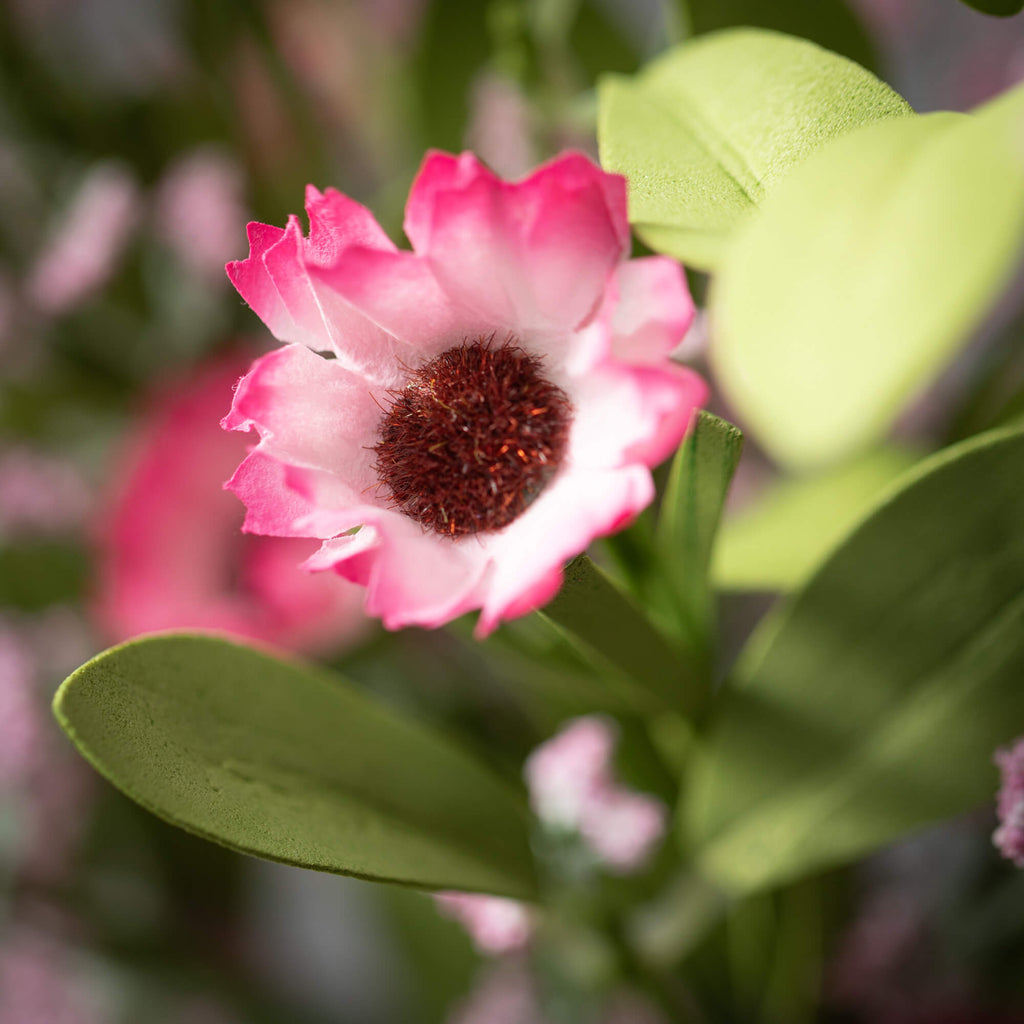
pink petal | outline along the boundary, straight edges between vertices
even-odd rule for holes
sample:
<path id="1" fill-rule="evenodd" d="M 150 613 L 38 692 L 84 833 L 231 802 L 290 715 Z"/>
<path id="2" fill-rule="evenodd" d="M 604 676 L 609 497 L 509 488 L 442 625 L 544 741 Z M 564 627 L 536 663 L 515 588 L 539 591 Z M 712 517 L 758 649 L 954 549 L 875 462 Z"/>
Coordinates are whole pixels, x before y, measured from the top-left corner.
<path id="1" fill-rule="evenodd" d="M 229 278 L 242 297 L 263 321 L 276 338 L 287 342 L 304 340 L 262 260 L 266 252 L 281 241 L 285 234 L 284 229 L 251 221 L 246 228 L 251 252 L 247 259 L 228 263 L 226 269 Z"/>
<path id="2" fill-rule="evenodd" d="M 285 464 L 256 448 L 242 461 L 231 477 L 223 486 L 244 503 L 246 510 L 242 530 L 249 533 L 280 537 L 321 537 L 314 515 L 316 510 L 313 504 L 298 491 L 287 484 L 288 469 Z"/>
<path id="3" fill-rule="evenodd" d="M 662 368 L 643 366 L 627 366 L 609 361 L 574 381 L 570 392 L 576 411 L 570 437 L 570 456 L 576 464 L 593 468 L 639 463 L 649 466 L 656 465 L 675 449 L 684 437 L 694 411 L 706 400 L 707 389 L 703 379 L 687 368 L 665 362 Z"/>
<path id="4" fill-rule="evenodd" d="M 618 269 L 616 276 L 618 299 L 612 317 L 612 328 L 615 338 L 613 351 L 617 358 L 629 363 L 660 364 L 681 341 L 692 323 L 695 311 L 682 267 L 673 260 L 655 256 L 625 262 Z"/>
<path id="5" fill-rule="evenodd" d="M 479 537 L 493 565 L 483 595 L 483 604 L 476 631 L 478 637 L 485 637 L 504 619 L 513 617 L 521 606 L 521 596 L 544 584 L 550 584 L 553 576 L 569 558 L 583 551 L 594 538 L 606 535 L 620 528 L 651 502 L 654 495 L 654 487 L 649 471 L 642 466 L 632 465 L 609 471 L 596 471 L 572 467 L 551 483 L 526 512 L 500 533 Z"/>
<path id="6" fill-rule="evenodd" d="M 469 153 L 457 158 L 432 153 L 425 162 L 411 192 L 406 218 L 406 231 L 417 253 L 430 259 L 439 282 L 458 303 L 490 321 L 496 329 L 521 334 L 529 331 L 572 330 L 586 323 L 599 307 L 610 275 L 629 250 L 624 178 L 606 174 L 579 153 L 558 157 L 519 183 L 504 183 L 480 165 Z"/>
<path id="7" fill-rule="evenodd" d="M 467 931 L 479 950 L 489 955 L 497 955 L 511 952 L 526 946 L 532 934 L 533 926 L 531 914 L 526 904 L 507 898 L 478 894 L 455 892 L 440 892 L 433 896 L 439 912 L 460 922 Z"/>
<path id="8" fill-rule="evenodd" d="M 331 264 L 343 250 L 351 246 L 394 252 L 396 247 L 367 208 L 331 187 L 322 193 L 310 184 L 306 190 L 305 207 L 310 223 L 310 232 L 306 251 L 307 258 L 319 264 Z"/>
<path id="9" fill-rule="evenodd" d="M 368 613 L 381 617 L 386 628 L 394 630 L 412 625 L 434 628 L 479 605 L 479 591 L 487 566 L 485 552 L 475 540 L 455 541 L 427 532 L 401 512 L 363 507 L 359 512 L 364 524 L 358 533 L 329 540 L 306 565 L 315 569 L 330 568 L 347 578 L 364 582 L 368 589 L 366 603 Z M 344 562 L 356 558 L 355 566 L 346 567 Z"/>
<path id="10" fill-rule="evenodd" d="M 375 238 L 371 227 L 351 218 L 342 237 L 330 237 L 332 218 L 339 216 L 336 203 L 314 197 L 310 207 L 315 217 L 315 239 L 304 240 L 298 219 L 292 215 L 285 230 L 258 224 L 249 224 L 251 252 L 249 259 L 227 265 L 228 275 L 246 301 L 281 341 L 300 343 L 316 351 L 333 351 L 344 366 L 385 387 L 393 386 L 398 379 L 395 362 L 403 355 L 393 339 L 329 288 L 315 287 L 309 269 L 320 270 L 318 259 L 335 260 L 350 238 L 351 244 L 364 245 Z"/>
<path id="11" fill-rule="evenodd" d="M 612 785 L 598 792 L 586 809 L 581 820 L 580 833 L 608 867 L 618 873 L 627 874 L 639 869 L 665 834 L 667 810 L 662 802 L 646 794 L 632 792 L 618 785 Z"/>
<path id="12" fill-rule="evenodd" d="M 236 388 L 231 410 L 222 423 L 225 429 L 242 430 L 256 429 L 261 437 L 260 452 L 290 465 L 328 470 L 347 485 L 354 498 L 376 484 L 372 446 L 382 417 L 381 403 L 365 380 L 340 366 L 337 360 L 326 359 L 297 344 L 278 349 L 258 359 Z"/>
<path id="13" fill-rule="evenodd" d="M 588 715 L 571 721 L 549 740 L 537 747 L 526 760 L 523 772 L 530 796 L 531 807 L 542 822 L 556 828 L 578 828 L 595 792 L 610 785 L 612 757 L 616 741 L 615 730 L 609 722 L 597 715 Z"/>
<path id="14" fill-rule="evenodd" d="M 415 361 L 429 359 L 450 347 L 492 332 L 487 320 L 457 306 L 437 282 L 428 261 L 409 252 L 388 252 L 354 247 L 346 250 L 329 266 L 310 268 L 311 277 L 321 289 L 330 289 L 390 336 L 415 347 L 415 351 L 396 354 Z"/>

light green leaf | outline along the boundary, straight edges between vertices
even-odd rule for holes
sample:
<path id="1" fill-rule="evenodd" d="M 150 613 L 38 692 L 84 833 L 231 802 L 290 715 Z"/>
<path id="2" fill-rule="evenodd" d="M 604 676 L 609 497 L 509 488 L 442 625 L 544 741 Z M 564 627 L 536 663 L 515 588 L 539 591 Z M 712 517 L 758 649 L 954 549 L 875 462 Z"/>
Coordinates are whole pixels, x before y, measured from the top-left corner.
<path id="1" fill-rule="evenodd" d="M 675 456 L 660 510 L 656 536 L 659 573 L 672 592 L 676 611 L 688 624 L 692 642 L 701 648 L 708 645 L 711 626 L 711 612 L 708 588 L 708 570 L 714 541 L 728 488 L 739 461 L 743 444 L 743 432 L 729 423 L 703 410 L 696 415 L 692 429 Z"/>
<path id="2" fill-rule="evenodd" d="M 631 598 L 585 555 L 580 555 L 566 566 L 564 586 L 539 614 L 551 623 L 605 675 L 628 684 L 628 694 L 637 712 L 675 710 L 694 715 L 705 696 L 696 669 L 685 652 L 669 642 Z"/>
<path id="3" fill-rule="evenodd" d="M 800 469 L 839 460 L 884 435 L 905 403 L 929 383 L 970 337 L 1013 272 L 1024 242 L 1024 88 L 973 116 L 941 114 L 885 121 L 839 139 L 808 160 L 764 203 L 760 215 L 735 243 L 712 292 L 713 361 L 719 383 L 754 434 L 776 459 Z"/>
<path id="4" fill-rule="evenodd" d="M 714 552 L 711 578 L 721 589 L 744 590 L 791 590 L 804 583 L 826 554 L 856 525 L 884 488 L 917 461 L 917 456 L 898 448 L 882 448 L 820 475 L 777 481 L 740 513 L 724 520 Z"/>
<path id="5" fill-rule="evenodd" d="M 909 107 L 898 95 L 858 65 L 805 41 L 765 30 L 739 29 L 709 35 L 674 48 L 635 77 L 608 76 L 600 85 L 599 136 L 602 165 L 629 177 L 629 219 L 646 244 L 704 270 L 716 266 L 733 232 L 793 168 L 827 142 L 862 125 L 909 113 Z"/>
<path id="6" fill-rule="evenodd" d="M 521 799 L 469 755 L 429 729 L 378 704 L 336 676 L 212 637 L 154 635 L 111 649 L 80 668 L 59 689 L 54 704 L 56 716 L 81 753 L 117 787 L 146 808 L 175 825 L 238 851 L 304 867 L 421 887 L 476 890 L 529 898 L 535 893 L 526 814 Z"/>
<path id="7" fill-rule="evenodd" d="M 913 470 L 899 489 L 838 548 L 808 585 L 759 630 L 743 655 L 716 719 L 697 752 L 682 817 L 685 838 L 706 876 L 736 893 L 769 886 L 862 854 L 912 829 L 961 812 L 991 797 L 998 782 L 991 761 L 993 750 L 1020 732 L 1024 716 L 1024 579 L 1024 431 L 993 431 L 938 454 Z"/>

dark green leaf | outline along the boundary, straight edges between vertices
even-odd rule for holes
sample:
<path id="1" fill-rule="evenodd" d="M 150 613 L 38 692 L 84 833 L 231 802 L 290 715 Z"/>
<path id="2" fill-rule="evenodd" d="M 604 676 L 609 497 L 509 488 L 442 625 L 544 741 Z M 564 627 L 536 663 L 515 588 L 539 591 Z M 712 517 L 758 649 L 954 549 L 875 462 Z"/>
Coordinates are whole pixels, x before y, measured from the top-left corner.
<path id="1" fill-rule="evenodd" d="M 717 33 L 676 47 L 631 78 L 607 76 L 600 86 L 599 135 L 602 165 L 630 178 L 630 222 L 647 245 L 705 270 L 719 263 L 733 232 L 795 166 L 832 139 L 863 125 L 911 112 L 904 100 L 859 65 L 803 40 L 764 30 L 740 29 Z"/>
<path id="2" fill-rule="evenodd" d="M 928 384 L 971 336 L 1012 274 L 1024 244 L 1024 86 L 969 117 L 947 113 L 885 121 L 834 141 L 796 170 L 764 204 L 760 215 L 734 244 L 713 289 L 711 305 L 715 342 L 712 352 L 717 378 L 753 434 L 779 460 L 801 469 L 841 459 L 884 435 L 908 400 Z"/>
<path id="3" fill-rule="evenodd" d="M 679 649 L 672 645 L 628 596 L 585 555 L 580 555 L 566 566 L 564 586 L 540 614 L 561 631 L 599 667 L 616 677 L 634 683 L 634 696 L 637 711 L 679 710 L 689 714 L 696 713 L 704 697 L 693 666 Z"/>
<path id="4" fill-rule="evenodd" d="M 488 2 L 467 4 L 459 0 L 431 0 L 424 14 L 416 53 L 412 65 L 424 145 L 455 151 L 463 149 L 473 81 L 490 59 L 492 47 L 488 21 Z"/>
<path id="5" fill-rule="evenodd" d="M 88 559 L 79 546 L 70 543 L 50 540 L 31 540 L 0 548 L 0 606 L 6 605 L 29 611 L 36 611 L 54 604 L 79 599 L 84 592 L 88 576 Z"/>
<path id="6" fill-rule="evenodd" d="M 212 637 L 155 635 L 106 651 L 77 671 L 59 689 L 54 706 L 58 720 L 81 752 L 110 781 L 143 806 L 176 825 L 239 851 L 309 868 L 422 887 L 477 890 L 530 898 L 535 889 L 526 815 L 520 799 L 467 754 L 423 726 L 380 705 L 333 675 Z"/>
<path id="7" fill-rule="evenodd" d="M 997 780 L 991 761 L 993 750 L 1020 732 L 1024 716 L 1024 543 L 1024 430 L 992 432 L 945 451 L 912 470 L 900 488 L 839 547 L 801 593 L 760 629 L 744 653 L 710 732 L 691 759 L 694 769 L 683 811 L 684 834 L 707 876 L 735 892 L 771 885 L 859 855 L 914 828 L 962 812 L 992 796 Z"/>
<path id="8" fill-rule="evenodd" d="M 1007 17 L 1015 15 L 1024 10 L 1024 0 L 962 0 L 965 4 L 983 13 L 1001 17 Z"/>
<path id="9" fill-rule="evenodd" d="M 877 63 L 874 48 L 861 22 L 844 0 L 773 0 L 767 3 L 762 0 L 679 0 L 682 15 L 693 35 L 739 26 L 748 26 L 774 30 L 805 39 L 851 59 L 866 67 L 872 67 Z"/>
<path id="10" fill-rule="evenodd" d="M 657 547 L 660 572 L 672 593 L 676 610 L 683 620 L 691 642 L 706 653 L 711 629 L 711 611 L 708 588 L 708 570 L 714 541 L 727 492 L 740 458 L 743 442 L 742 432 L 731 424 L 703 410 L 697 414 L 689 434 L 675 456 L 660 510 L 657 529 Z"/>

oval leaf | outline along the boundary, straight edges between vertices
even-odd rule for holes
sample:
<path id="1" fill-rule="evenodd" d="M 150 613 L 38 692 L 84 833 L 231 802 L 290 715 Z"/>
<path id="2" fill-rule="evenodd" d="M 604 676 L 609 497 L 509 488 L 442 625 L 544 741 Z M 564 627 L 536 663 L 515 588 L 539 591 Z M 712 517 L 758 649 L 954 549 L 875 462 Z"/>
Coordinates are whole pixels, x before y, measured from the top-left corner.
<path id="1" fill-rule="evenodd" d="M 84 665 L 61 685 L 54 702 L 56 716 L 81 753 L 108 779 L 131 798 L 172 824 L 241 852 L 308 868 L 435 889 L 462 889 L 531 898 L 535 888 L 525 812 L 520 798 L 466 753 L 419 724 L 401 717 L 334 676 L 210 636 L 153 636 L 113 648 Z"/>
<path id="2" fill-rule="evenodd" d="M 865 852 L 911 829 L 964 811 L 992 796 L 998 779 L 991 762 L 993 750 L 1020 732 L 1024 716 L 1024 590 L 1024 430 L 986 434 L 929 459 L 839 547 L 805 589 L 759 631 L 741 659 L 734 682 L 698 755 L 683 816 L 686 834 L 704 873 L 735 892 L 771 885 Z"/>
<path id="3" fill-rule="evenodd" d="M 806 41 L 765 30 L 739 29 L 709 35 L 670 50 L 634 78 L 610 76 L 600 84 L 599 136 L 602 165 L 629 177 L 629 217 L 640 237 L 652 247 L 703 269 L 716 265 L 732 233 L 791 170 L 823 144 L 861 125 L 910 112 L 904 100 L 859 65 Z"/>
<path id="4" fill-rule="evenodd" d="M 855 526 L 885 488 L 917 461 L 918 456 L 897 448 L 880 448 L 830 471 L 813 477 L 776 480 L 756 500 L 723 523 L 714 552 L 712 579 L 719 588 L 730 590 L 792 590 L 806 581 L 828 552 Z"/>
<path id="5" fill-rule="evenodd" d="M 883 436 L 905 403 L 943 369 L 975 329 L 1011 275 L 1024 242 L 1024 104 L 1011 95 L 978 116 L 939 114 L 878 123 L 837 141 L 806 162 L 765 203 L 758 218 L 732 248 L 712 295 L 713 360 L 719 382 L 758 439 L 778 460 L 800 469 L 837 460 Z"/>

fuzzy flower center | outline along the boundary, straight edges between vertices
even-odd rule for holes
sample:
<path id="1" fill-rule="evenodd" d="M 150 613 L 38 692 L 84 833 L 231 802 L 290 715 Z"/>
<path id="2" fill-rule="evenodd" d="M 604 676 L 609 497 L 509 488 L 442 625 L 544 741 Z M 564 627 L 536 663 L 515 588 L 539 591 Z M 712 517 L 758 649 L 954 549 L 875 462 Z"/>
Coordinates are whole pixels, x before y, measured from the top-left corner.
<path id="1" fill-rule="evenodd" d="M 498 345 L 485 338 L 452 347 L 412 373 L 404 388 L 391 392 L 392 404 L 383 421 L 379 443 L 375 446 L 377 475 L 396 506 L 427 529 L 452 537 L 502 529 L 518 517 L 538 496 L 557 469 L 566 451 L 572 410 L 565 392 L 541 376 L 541 361 L 510 341 Z"/>

